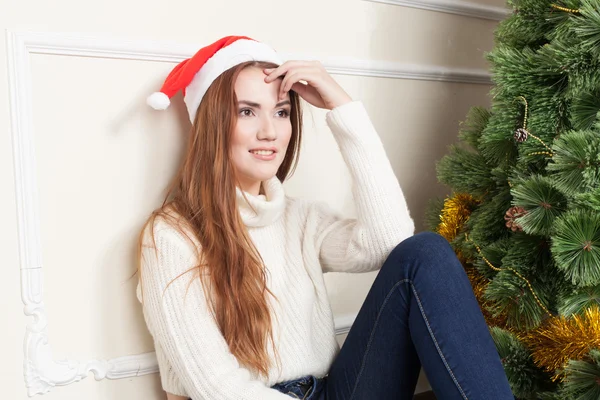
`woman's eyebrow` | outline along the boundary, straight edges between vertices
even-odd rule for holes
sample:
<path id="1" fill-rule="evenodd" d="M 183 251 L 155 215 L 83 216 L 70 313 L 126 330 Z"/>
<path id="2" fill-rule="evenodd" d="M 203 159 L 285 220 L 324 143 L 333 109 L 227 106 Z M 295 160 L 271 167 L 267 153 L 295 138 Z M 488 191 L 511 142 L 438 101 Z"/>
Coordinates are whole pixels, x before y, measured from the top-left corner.
<path id="1" fill-rule="evenodd" d="M 261 105 L 257 103 L 245 100 L 241 100 L 237 103 L 240 104 L 245 104 L 252 107 L 259 109 L 261 108 Z M 289 105 L 291 104 L 289 100 L 285 100 L 276 104 L 276 107 L 280 107 L 284 105 Z"/>

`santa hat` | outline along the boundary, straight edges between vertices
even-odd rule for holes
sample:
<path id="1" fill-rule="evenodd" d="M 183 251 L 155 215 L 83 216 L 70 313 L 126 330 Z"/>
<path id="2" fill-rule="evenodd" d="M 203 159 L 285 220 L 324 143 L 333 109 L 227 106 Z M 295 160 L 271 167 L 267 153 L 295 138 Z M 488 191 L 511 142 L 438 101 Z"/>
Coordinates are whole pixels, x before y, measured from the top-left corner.
<path id="1" fill-rule="evenodd" d="M 156 110 L 165 110 L 170 104 L 170 100 L 179 90 L 183 91 L 184 99 L 190 119 L 193 123 L 198 108 L 204 95 L 213 81 L 225 71 L 235 66 L 248 61 L 266 61 L 281 65 L 282 61 L 274 49 L 265 44 L 244 36 L 228 36 L 218 40 L 212 44 L 200 49 L 193 57 L 183 61 L 176 66 L 167 77 L 160 91 L 154 93 L 147 98 L 147 103 Z"/>

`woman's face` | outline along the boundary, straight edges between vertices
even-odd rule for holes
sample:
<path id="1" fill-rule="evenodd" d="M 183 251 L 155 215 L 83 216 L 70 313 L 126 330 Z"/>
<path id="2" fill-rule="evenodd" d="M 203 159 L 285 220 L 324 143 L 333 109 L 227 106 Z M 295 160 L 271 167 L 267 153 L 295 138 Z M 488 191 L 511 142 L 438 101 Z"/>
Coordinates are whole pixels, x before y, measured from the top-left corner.
<path id="1" fill-rule="evenodd" d="M 269 83 L 264 82 L 266 75 L 260 67 L 247 67 L 240 72 L 235 83 L 235 92 L 238 100 L 237 121 L 232 134 L 231 150 L 232 160 L 240 181 L 241 189 L 251 194 L 258 195 L 261 182 L 275 176 L 285 156 L 292 132 L 290 116 L 291 108 L 289 93 L 286 94 L 284 99 L 279 100 L 278 95 L 282 79 L 278 79 Z"/>

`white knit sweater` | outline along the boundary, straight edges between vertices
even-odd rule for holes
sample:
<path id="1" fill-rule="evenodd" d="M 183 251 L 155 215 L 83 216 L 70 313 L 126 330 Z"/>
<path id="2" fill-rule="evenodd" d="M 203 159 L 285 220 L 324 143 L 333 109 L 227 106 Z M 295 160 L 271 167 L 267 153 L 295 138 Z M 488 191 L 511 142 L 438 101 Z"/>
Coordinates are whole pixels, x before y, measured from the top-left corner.
<path id="1" fill-rule="evenodd" d="M 362 103 L 355 101 L 338 107 L 327 113 L 326 120 L 336 140 L 353 179 L 352 189 L 357 211 L 357 219 L 344 218 L 323 202 L 311 202 L 286 196 L 280 181 L 275 177 L 263 183 L 265 195 L 247 195 L 250 203 L 258 211 L 255 215 L 238 188 L 237 197 L 239 210 L 255 245 L 263 258 L 267 272 L 267 284 L 280 303 L 267 296 L 272 308 L 274 340 L 281 358 L 282 370 L 278 372 L 275 361 L 267 379 L 257 377 L 241 366 L 229 350 L 208 308 L 201 283 L 189 273 L 174 281 L 160 298 L 167 284 L 195 264 L 193 249 L 180 234 L 164 220 L 157 219 L 154 229 L 158 258 L 151 247 L 144 247 L 141 280 L 137 293 L 139 301 L 143 286 L 143 311 L 146 323 L 154 341 L 163 389 L 171 393 L 190 397 L 195 400 L 286 400 L 290 397 L 270 388 L 273 384 L 310 374 L 320 377 L 326 375 L 339 350 L 335 335 L 333 317 L 322 273 L 331 271 L 352 272 L 365 272 L 379 269 L 391 250 L 401 241 L 414 234 L 414 225 L 402 192 L 379 138 Z M 151 246 L 149 232 L 145 233 L 145 243 Z"/>

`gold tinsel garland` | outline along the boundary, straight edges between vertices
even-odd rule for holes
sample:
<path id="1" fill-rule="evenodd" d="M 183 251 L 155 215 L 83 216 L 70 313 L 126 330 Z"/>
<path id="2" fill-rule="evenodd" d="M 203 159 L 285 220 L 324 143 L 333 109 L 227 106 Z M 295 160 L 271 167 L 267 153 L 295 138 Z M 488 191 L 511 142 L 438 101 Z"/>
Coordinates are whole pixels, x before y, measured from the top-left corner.
<path id="1" fill-rule="evenodd" d="M 535 364 L 554 374 L 553 381 L 565 378 L 561 371 L 569 360 L 585 360 L 591 348 L 600 348 L 600 307 L 591 305 L 582 315 L 575 314 L 567 318 L 563 316 L 550 318 L 541 326 L 528 332 L 520 333 L 519 338 L 531 349 Z"/>
<path id="2" fill-rule="evenodd" d="M 440 215 L 440 222 L 437 227 L 436 231 L 450 242 L 453 241 L 464 224 L 469 218 L 472 210 L 475 205 L 480 203 L 469 194 L 461 193 L 457 193 L 450 197 L 445 199 L 443 208 Z"/>
<path id="3" fill-rule="evenodd" d="M 436 231 L 450 242 L 453 241 L 466 222 L 469 218 L 474 207 L 481 202 L 470 195 L 462 193 L 457 193 L 450 197 L 445 199 L 443 208 L 440 215 L 440 222 Z M 496 326 L 511 330 L 506 324 L 506 316 L 495 317 L 488 311 L 490 302 L 484 298 L 484 293 L 489 281 L 471 265 L 469 261 L 465 259 L 461 251 L 457 249 L 456 251 L 457 257 L 463 265 L 470 281 L 475 295 L 488 326 Z"/>

